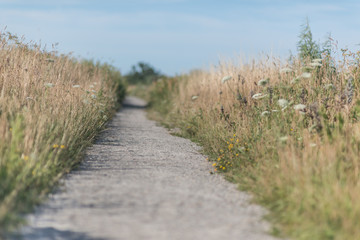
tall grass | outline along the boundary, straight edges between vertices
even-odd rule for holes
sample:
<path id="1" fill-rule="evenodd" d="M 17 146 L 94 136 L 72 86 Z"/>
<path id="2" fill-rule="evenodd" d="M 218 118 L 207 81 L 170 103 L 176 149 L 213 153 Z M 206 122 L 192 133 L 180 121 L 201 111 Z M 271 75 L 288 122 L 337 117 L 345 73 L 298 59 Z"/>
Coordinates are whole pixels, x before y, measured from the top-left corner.
<path id="1" fill-rule="evenodd" d="M 266 206 L 270 211 L 268 219 L 273 222 L 273 234 L 297 239 L 357 239 L 360 234 L 360 171 L 360 97 L 358 93 L 360 85 L 359 53 L 352 53 L 343 49 L 341 60 L 336 60 L 325 54 L 320 59 L 302 60 L 294 58 L 287 63 L 267 56 L 250 64 L 221 63 L 208 72 L 197 71 L 187 75 L 158 82 L 152 86 L 152 96 L 150 100 L 154 109 L 162 113 L 163 121 L 170 125 L 180 127 L 183 131 L 182 135 L 189 137 L 201 143 L 213 162 L 214 172 L 223 172 L 228 179 L 239 184 L 240 187 L 253 193 L 257 202 Z"/>
<path id="2" fill-rule="evenodd" d="M 81 61 L 68 56 L 46 51 L 36 44 L 26 44 L 16 37 L 8 33 L 0 35 L 0 234 L 12 229 L 21 221 L 21 215 L 27 211 L 45 195 L 62 175 L 77 164 L 84 149 L 113 114 L 116 107 L 123 97 L 125 92 L 120 73 L 115 69 L 108 65 L 95 64 L 88 61 Z"/>

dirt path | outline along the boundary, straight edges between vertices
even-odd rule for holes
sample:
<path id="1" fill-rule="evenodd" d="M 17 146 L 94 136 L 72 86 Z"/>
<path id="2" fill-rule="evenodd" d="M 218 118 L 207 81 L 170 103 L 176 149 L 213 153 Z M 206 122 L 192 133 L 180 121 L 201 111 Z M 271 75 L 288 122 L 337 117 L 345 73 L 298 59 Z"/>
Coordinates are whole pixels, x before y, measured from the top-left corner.
<path id="1" fill-rule="evenodd" d="M 198 147 L 188 140 L 170 135 L 167 130 L 146 119 L 143 107 L 145 102 L 133 97 L 127 97 L 124 107 L 114 118 L 92 147 L 88 149 L 85 159 L 78 170 L 72 172 L 64 179 L 62 188 L 52 195 L 47 203 L 37 209 L 35 214 L 28 217 L 30 225 L 21 230 L 24 239 L 34 240 L 51 239 L 64 239 L 91 240 L 96 239 L 153 240 L 200 240 L 223 239 L 265 240 L 274 238 L 264 233 L 269 229 L 268 224 L 260 220 L 264 210 L 257 206 L 249 204 L 249 196 L 236 190 L 235 186 L 225 181 L 220 175 L 209 175 L 210 165 L 197 151 Z"/>

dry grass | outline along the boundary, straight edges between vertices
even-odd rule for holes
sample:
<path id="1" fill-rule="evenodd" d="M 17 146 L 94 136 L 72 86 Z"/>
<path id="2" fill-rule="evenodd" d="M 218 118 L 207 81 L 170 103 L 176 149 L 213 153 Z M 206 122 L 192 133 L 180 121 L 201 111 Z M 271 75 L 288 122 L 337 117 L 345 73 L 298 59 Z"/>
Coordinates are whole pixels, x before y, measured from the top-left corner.
<path id="1" fill-rule="evenodd" d="M 359 156 L 360 146 L 360 98 L 358 94 L 360 85 L 359 54 L 344 51 L 342 61 L 336 61 L 325 55 L 319 64 L 309 61 L 302 63 L 297 59 L 283 65 L 278 59 L 266 57 L 262 60 L 246 64 L 234 65 L 228 62 L 214 68 L 209 72 L 197 71 L 185 76 L 160 82 L 153 86 L 152 105 L 166 116 L 166 123 L 182 127 L 184 135 L 199 141 L 214 162 L 214 171 L 224 172 L 229 180 L 239 183 L 241 187 L 254 193 L 256 201 L 262 203 L 270 209 L 269 219 L 274 223 L 274 234 L 290 236 L 295 239 L 356 239 L 360 234 L 359 221 L 360 195 L 359 174 L 360 160 Z M 261 87 L 260 79 L 269 79 L 269 83 Z M 260 93 L 266 97 L 255 99 L 257 93 Z M 291 72 L 286 72 L 285 68 L 292 68 Z"/>
<path id="2" fill-rule="evenodd" d="M 123 94 L 120 74 L 110 66 L 95 64 L 85 61 L 79 61 L 69 56 L 59 56 L 54 52 L 47 52 L 33 44 L 24 44 L 16 37 L 9 34 L 2 34 L 0 40 L 0 233 L 15 226 L 19 219 L 18 214 L 27 211 L 49 190 L 62 174 L 76 165 L 83 150 L 92 140 L 97 131 L 101 129 L 107 120 L 112 116 L 117 102 L 121 100 Z"/>

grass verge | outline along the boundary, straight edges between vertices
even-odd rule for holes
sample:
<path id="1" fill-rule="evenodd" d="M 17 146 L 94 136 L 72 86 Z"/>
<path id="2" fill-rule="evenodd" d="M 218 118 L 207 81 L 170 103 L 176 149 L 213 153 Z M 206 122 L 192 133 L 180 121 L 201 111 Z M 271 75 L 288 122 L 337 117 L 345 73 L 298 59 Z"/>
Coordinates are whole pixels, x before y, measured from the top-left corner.
<path id="1" fill-rule="evenodd" d="M 324 53 L 321 59 L 306 60 L 294 59 L 284 64 L 278 59 L 266 57 L 262 60 L 254 61 L 250 64 L 239 64 L 223 63 L 208 72 L 196 71 L 190 74 L 156 82 L 152 85 L 149 100 L 153 111 L 159 112 L 165 125 L 182 128 L 182 135 L 199 142 L 210 157 L 214 167 L 213 172 L 221 172 L 231 181 L 239 184 L 240 188 L 252 192 L 255 201 L 267 207 L 271 211 L 267 217 L 273 224 L 273 234 L 298 239 L 356 239 L 360 234 L 359 222 L 360 218 L 360 177 L 359 173 L 360 161 L 360 99 L 359 92 L 360 82 L 359 53 L 354 53 L 344 50 L 342 61 L 336 61 Z"/>
<path id="2" fill-rule="evenodd" d="M 23 220 L 21 216 L 32 208 L 54 185 L 62 175 L 78 164 L 84 149 L 90 144 L 96 134 L 113 114 L 124 96 L 125 88 L 120 73 L 114 68 L 105 64 L 95 64 L 89 61 L 81 61 L 65 55 L 60 56 L 55 52 L 48 52 L 43 50 L 37 44 L 25 44 L 15 36 L 8 33 L 0 35 L 0 235 L 17 227 Z"/>

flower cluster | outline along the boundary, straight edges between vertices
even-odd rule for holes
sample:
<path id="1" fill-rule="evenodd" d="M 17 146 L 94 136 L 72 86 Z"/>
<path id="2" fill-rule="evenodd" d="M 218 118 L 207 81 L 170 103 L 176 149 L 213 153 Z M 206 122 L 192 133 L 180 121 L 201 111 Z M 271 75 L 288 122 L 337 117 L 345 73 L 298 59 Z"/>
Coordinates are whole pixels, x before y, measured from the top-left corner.
<path id="1" fill-rule="evenodd" d="M 224 148 L 219 150 L 219 154 L 216 160 L 212 165 L 214 168 L 214 172 L 221 171 L 223 172 L 229 170 L 229 168 L 233 167 L 233 164 L 235 161 L 240 159 L 241 155 L 247 154 L 249 151 L 249 146 L 246 141 L 242 141 L 235 135 L 237 134 L 233 134 L 233 135 L 229 140 L 225 141 L 226 145 L 224 143 Z"/>

